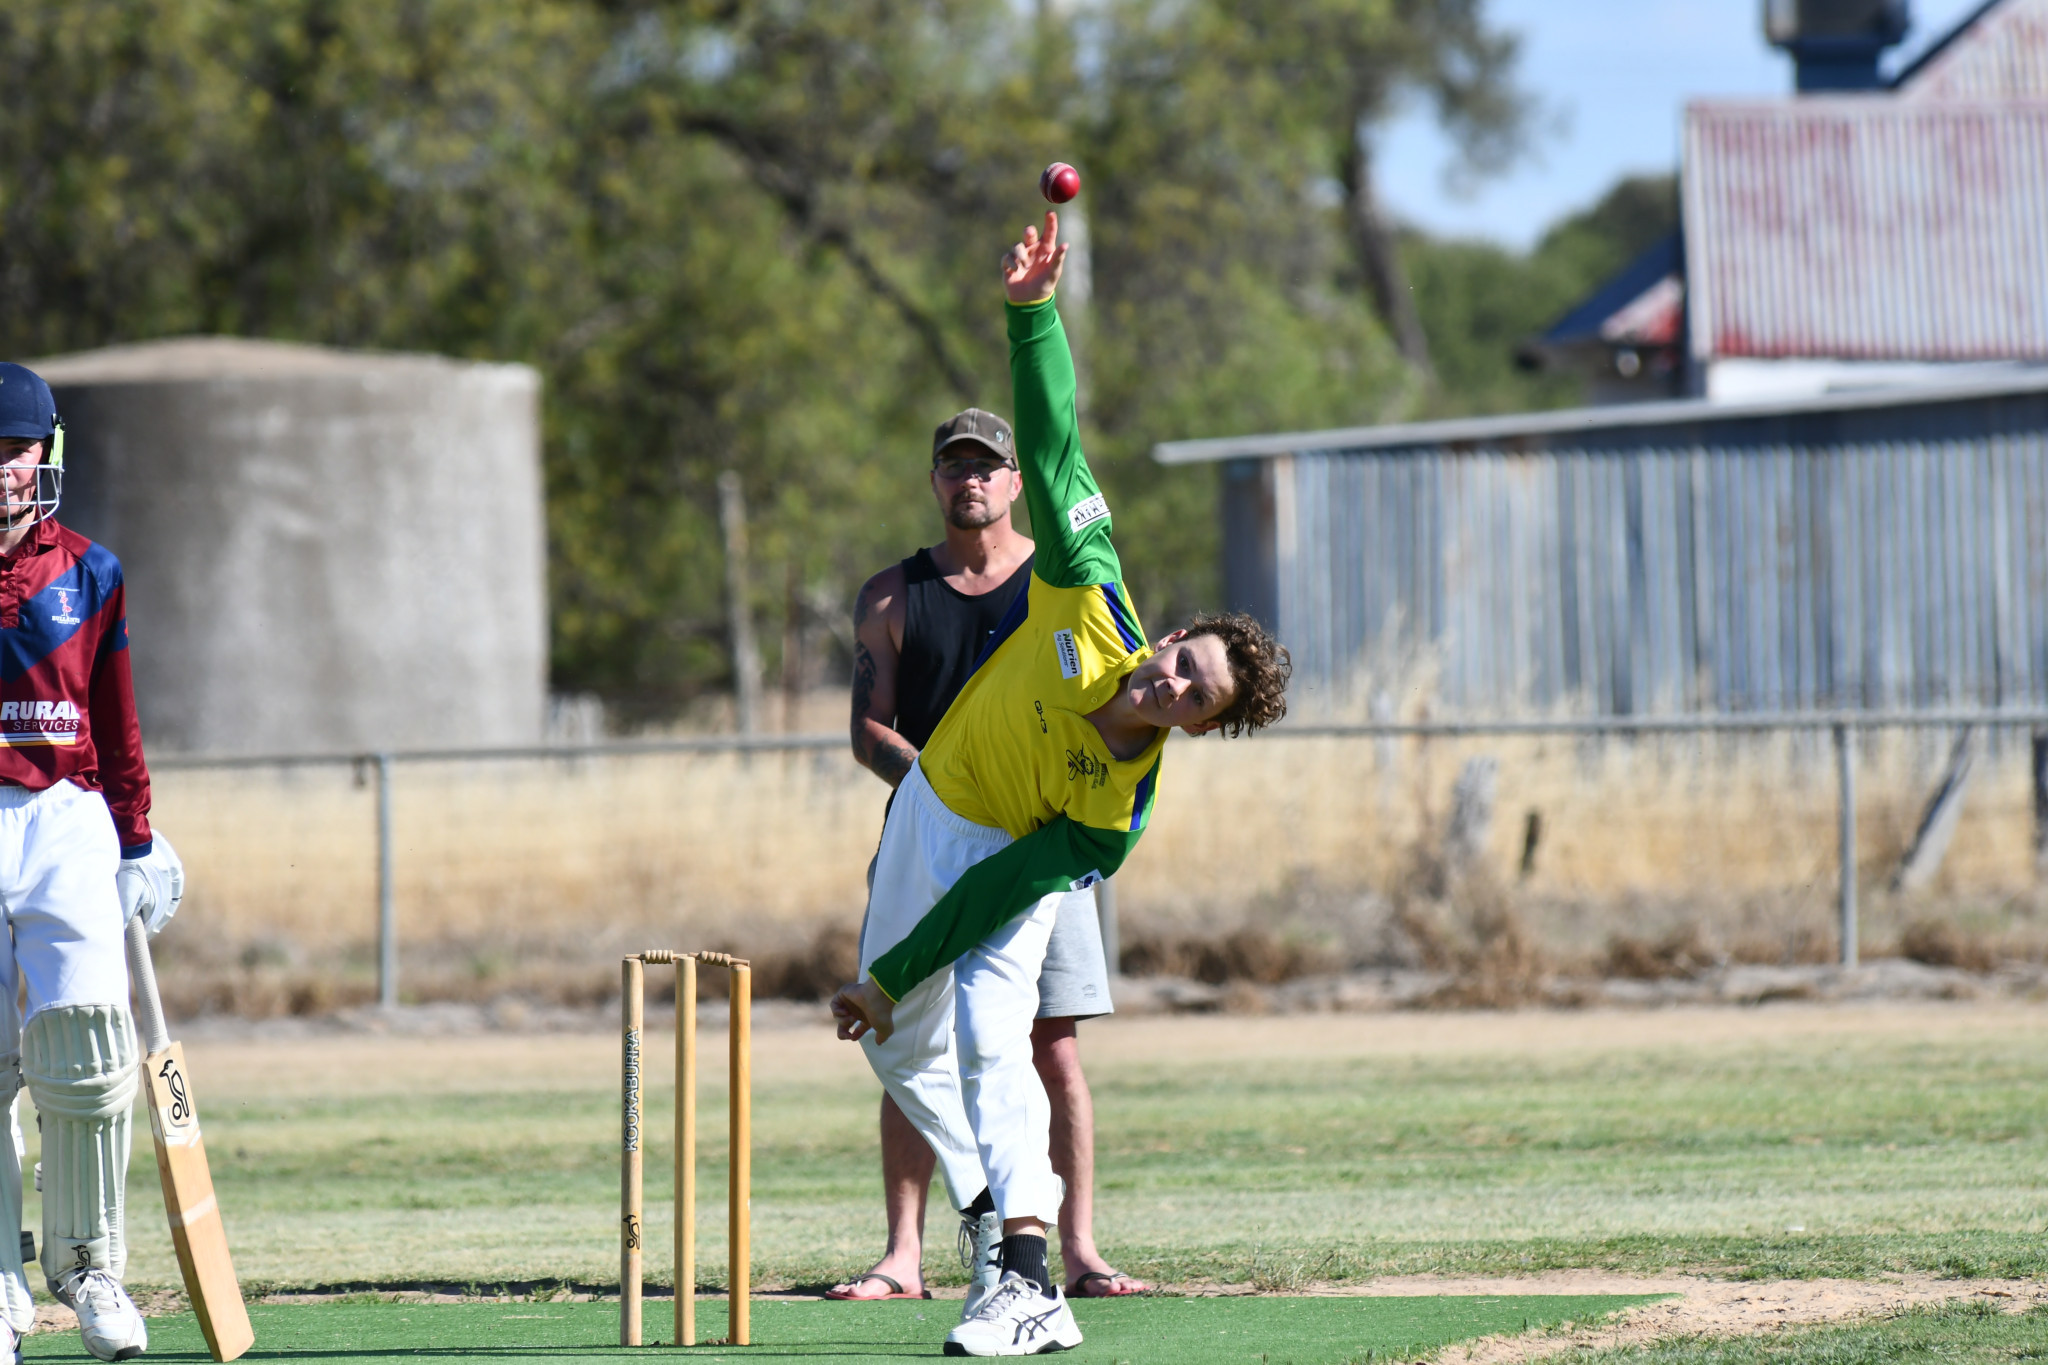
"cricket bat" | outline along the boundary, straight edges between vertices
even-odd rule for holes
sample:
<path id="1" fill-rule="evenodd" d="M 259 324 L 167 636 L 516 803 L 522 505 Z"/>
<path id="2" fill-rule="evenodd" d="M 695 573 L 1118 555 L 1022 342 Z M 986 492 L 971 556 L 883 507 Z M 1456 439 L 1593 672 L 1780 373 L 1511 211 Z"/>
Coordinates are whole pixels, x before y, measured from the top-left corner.
<path id="1" fill-rule="evenodd" d="M 143 1078 L 168 1220 L 188 1297 L 215 1362 L 236 1360 L 253 1345 L 253 1333 L 235 1273 L 216 1200 L 181 1046 L 168 1036 L 142 916 L 127 923 L 126 946 L 144 1054 Z"/>

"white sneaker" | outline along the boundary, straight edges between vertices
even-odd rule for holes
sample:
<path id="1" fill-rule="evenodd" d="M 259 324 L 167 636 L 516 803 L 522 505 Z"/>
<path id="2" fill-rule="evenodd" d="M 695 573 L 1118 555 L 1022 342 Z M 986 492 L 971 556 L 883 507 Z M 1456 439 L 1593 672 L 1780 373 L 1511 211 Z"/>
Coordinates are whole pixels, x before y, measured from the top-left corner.
<path id="1" fill-rule="evenodd" d="M 1013 1271 L 1005 1274 L 999 1286 L 973 1318 L 960 1324 L 945 1337 L 945 1356 L 1016 1356 L 1042 1354 L 1070 1349 L 1082 1343 L 1083 1336 L 1063 1294 L 1056 1288 L 1048 1295 L 1041 1293 L 1038 1285 Z"/>
<path id="2" fill-rule="evenodd" d="M 143 1317 L 120 1283 L 104 1269 L 89 1267 L 68 1272 L 54 1287 L 55 1296 L 78 1315 L 84 1347 L 101 1361 L 122 1361 L 140 1355 L 147 1349 L 148 1337 Z"/>
<path id="3" fill-rule="evenodd" d="M 963 1265 L 970 1273 L 970 1281 L 961 1317 L 963 1323 L 973 1318 L 996 1290 L 1001 1280 L 1000 1255 L 1002 1236 L 1002 1219 L 992 1210 L 973 1221 L 962 1218 L 959 1247 Z"/>
<path id="4" fill-rule="evenodd" d="M 0 1317 L 0 1365 L 23 1365 L 23 1352 L 20 1336 L 8 1321 Z"/>

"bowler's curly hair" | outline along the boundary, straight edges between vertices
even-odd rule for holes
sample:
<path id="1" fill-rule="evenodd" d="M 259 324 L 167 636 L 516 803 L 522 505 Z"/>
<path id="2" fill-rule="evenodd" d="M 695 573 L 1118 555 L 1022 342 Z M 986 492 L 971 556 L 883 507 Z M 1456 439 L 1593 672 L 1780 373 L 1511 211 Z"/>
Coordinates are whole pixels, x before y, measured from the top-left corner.
<path id="1" fill-rule="evenodd" d="M 1285 691 L 1292 670 L 1289 652 L 1252 616 L 1237 612 L 1198 615 L 1185 627 L 1190 637 L 1209 635 L 1217 637 L 1225 647 L 1236 693 L 1231 705 L 1217 717 L 1226 736 L 1233 737 L 1268 726 L 1280 720 L 1286 713 Z"/>

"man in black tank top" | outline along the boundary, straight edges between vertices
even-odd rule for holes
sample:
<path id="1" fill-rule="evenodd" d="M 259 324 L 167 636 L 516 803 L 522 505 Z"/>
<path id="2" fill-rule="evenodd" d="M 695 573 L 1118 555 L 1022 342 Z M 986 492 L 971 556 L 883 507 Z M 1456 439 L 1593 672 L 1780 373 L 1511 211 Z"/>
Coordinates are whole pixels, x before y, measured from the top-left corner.
<path id="1" fill-rule="evenodd" d="M 995 415 L 971 408 L 937 428 L 930 483 L 945 520 L 945 540 L 875 575 L 863 586 L 855 605 L 856 646 L 851 738 L 857 759 L 893 788 L 899 784 L 973 670 L 987 641 L 1031 575 L 1033 545 L 1011 522 L 1011 504 L 1023 494 L 1009 425 Z M 1052 1163 L 1068 1189 L 1058 1225 L 1069 1295 L 1083 1297 L 1141 1292 L 1146 1286 L 1109 1268 L 1092 1240 L 1093 1106 L 1078 1057 L 1077 1019 L 1110 1012 L 1107 973 L 1091 893 L 1083 890 L 1063 903 L 1041 980 L 1041 1007 L 1033 1035 L 1035 1062 L 1052 1104 Z M 850 1299 L 923 1296 L 921 1261 L 925 1202 L 936 1164 L 928 1146 L 885 1093 L 880 1111 L 888 1241 L 884 1256 L 869 1272 L 832 1288 L 827 1297 Z"/>
<path id="2" fill-rule="evenodd" d="M 1031 542 L 1016 535 L 1028 552 L 1008 578 L 973 596 L 949 583 L 931 549 L 921 549 L 897 566 L 902 576 L 903 623 L 895 676 L 895 734 L 911 747 L 920 751 L 971 674 L 983 648 L 1027 583 L 1032 567 Z"/>

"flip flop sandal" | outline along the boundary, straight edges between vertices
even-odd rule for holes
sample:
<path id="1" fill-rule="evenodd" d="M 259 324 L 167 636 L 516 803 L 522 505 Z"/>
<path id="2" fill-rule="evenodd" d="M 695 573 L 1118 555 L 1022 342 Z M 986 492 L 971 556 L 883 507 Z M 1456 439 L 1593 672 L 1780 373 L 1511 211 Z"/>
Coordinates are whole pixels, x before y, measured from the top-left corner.
<path id="1" fill-rule="evenodd" d="M 1065 1291 L 1067 1298 L 1100 1298 L 1129 1296 L 1150 1293 L 1149 1288 L 1141 1285 L 1139 1281 L 1121 1272 L 1112 1270 L 1108 1272 L 1087 1272 L 1075 1280 Z M 1100 1282 L 1101 1289 L 1090 1289 L 1091 1282 Z"/>
<path id="2" fill-rule="evenodd" d="M 894 1299 L 931 1299 L 929 1288 L 917 1293 L 906 1292 L 900 1283 L 891 1277 L 877 1272 L 869 1272 L 852 1278 L 847 1282 L 848 1292 L 843 1292 L 837 1289 L 828 1290 L 824 1296 L 827 1300 L 864 1302 Z M 863 1296 L 849 1292 L 852 1288 L 870 1280 L 881 1281 L 892 1292 L 879 1296 Z"/>

